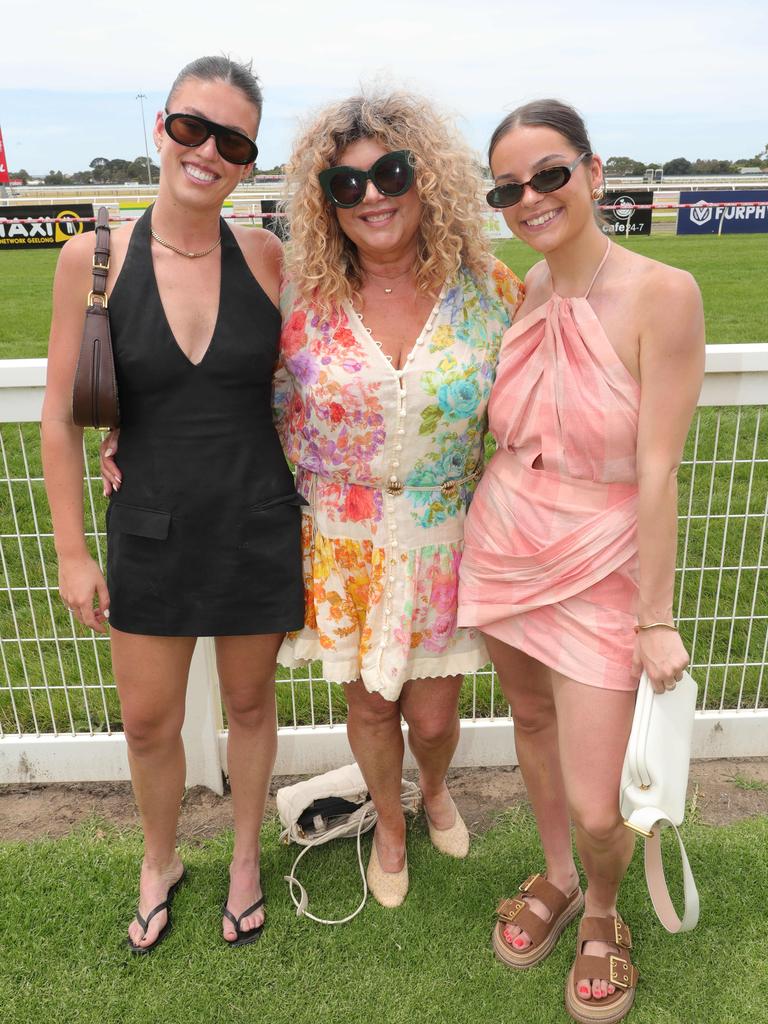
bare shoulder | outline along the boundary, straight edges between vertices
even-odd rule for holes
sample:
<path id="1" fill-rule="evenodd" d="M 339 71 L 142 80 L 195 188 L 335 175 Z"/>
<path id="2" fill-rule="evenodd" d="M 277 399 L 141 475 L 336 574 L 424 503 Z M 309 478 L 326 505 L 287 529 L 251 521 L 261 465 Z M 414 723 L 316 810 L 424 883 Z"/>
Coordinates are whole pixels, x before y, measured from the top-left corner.
<path id="1" fill-rule="evenodd" d="M 695 279 L 689 272 L 622 249 L 624 288 L 632 294 L 631 306 L 637 319 L 641 351 L 657 348 L 669 356 L 677 352 L 682 356 L 704 348 L 704 328 L 703 305 L 699 287 Z"/>
<path id="2" fill-rule="evenodd" d="M 626 282 L 632 289 L 645 308 L 652 314 L 656 311 L 669 312 L 669 303 L 684 304 L 689 308 L 701 304 L 701 293 L 695 278 L 687 271 L 649 258 L 637 253 L 622 249 L 621 259 L 626 273 Z"/>
<path id="3" fill-rule="evenodd" d="M 546 260 L 542 259 L 533 265 L 526 274 L 524 280 L 526 291 L 529 291 L 543 285 L 549 277 L 549 273 Z"/>
<path id="4" fill-rule="evenodd" d="M 274 233 L 263 229 L 232 225 L 232 230 L 244 256 L 251 272 L 274 304 L 278 306 L 280 285 L 283 262 L 283 245 Z"/>
<path id="5" fill-rule="evenodd" d="M 236 224 L 231 226 L 234 234 L 249 264 L 252 258 L 257 263 L 264 262 L 268 264 L 281 264 L 283 255 L 283 245 L 273 232 L 260 228 L 245 227 Z"/>
<path id="6" fill-rule="evenodd" d="M 70 273 L 75 275 L 91 271 L 95 246 L 95 232 L 89 231 L 73 237 L 67 241 L 60 251 L 57 263 L 57 272 Z M 126 249 L 134 227 L 134 221 L 118 228 L 112 228 L 110 232 L 110 244 L 111 256 L 122 254 Z"/>

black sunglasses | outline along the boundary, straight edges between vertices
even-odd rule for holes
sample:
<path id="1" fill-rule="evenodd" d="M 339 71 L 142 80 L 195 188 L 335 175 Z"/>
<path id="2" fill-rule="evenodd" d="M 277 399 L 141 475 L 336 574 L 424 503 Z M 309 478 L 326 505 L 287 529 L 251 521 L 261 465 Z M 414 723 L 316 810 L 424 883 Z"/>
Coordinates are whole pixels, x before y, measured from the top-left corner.
<path id="1" fill-rule="evenodd" d="M 486 200 L 491 207 L 498 209 L 509 207 L 517 204 L 522 199 L 525 187 L 529 186 L 537 192 L 545 194 L 555 191 L 565 186 L 570 179 L 574 170 L 591 153 L 583 152 L 570 165 L 545 168 L 535 173 L 529 181 L 523 183 L 511 182 L 497 185 L 487 193 Z"/>
<path id="2" fill-rule="evenodd" d="M 227 162 L 239 165 L 245 165 L 255 161 L 258 154 L 257 146 L 249 137 L 234 129 L 223 126 L 197 115 L 180 113 L 173 113 L 166 116 L 164 124 L 165 130 L 171 139 L 182 146 L 193 148 L 202 145 L 212 134 L 215 138 L 215 143 L 219 154 Z"/>
<path id="3" fill-rule="evenodd" d="M 369 179 L 381 194 L 388 197 L 396 197 L 404 194 L 412 186 L 414 178 L 414 156 L 408 149 L 385 154 L 375 161 L 368 171 L 347 166 L 339 166 L 326 169 L 319 173 L 319 181 L 327 197 L 336 207 L 351 208 L 359 204 L 364 199 L 367 189 L 367 183 Z"/>

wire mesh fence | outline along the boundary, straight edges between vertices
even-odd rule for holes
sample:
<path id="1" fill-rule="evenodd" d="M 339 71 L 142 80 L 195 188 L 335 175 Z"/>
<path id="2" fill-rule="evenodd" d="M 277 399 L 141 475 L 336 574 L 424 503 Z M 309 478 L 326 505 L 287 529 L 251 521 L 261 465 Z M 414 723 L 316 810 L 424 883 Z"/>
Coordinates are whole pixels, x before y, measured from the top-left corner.
<path id="1" fill-rule="evenodd" d="M 698 409 L 679 473 L 680 506 L 676 614 L 700 690 L 701 710 L 768 709 L 765 675 L 768 652 L 768 566 L 766 534 L 768 502 L 768 412 L 752 405 Z M 82 628 L 59 600 L 51 523 L 42 477 L 39 423 L 0 423 L 0 735 L 89 735 L 121 731 L 120 711 L 111 670 L 108 640 Z M 280 726 L 333 725 L 345 721 L 346 708 L 342 689 L 324 680 L 317 663 L 300 670 L 278 672 L 278 718 Z M 97 435 L 92 431 L 85 438 L 85 514 L 88 546 L 103 568 L 105 547 L 103 527 L 106 504 L 98 471 Z M 465 679 L 460 706 L 462 718 L 472 720 L 509 717 L 509 710 L 490 665 Z"/>

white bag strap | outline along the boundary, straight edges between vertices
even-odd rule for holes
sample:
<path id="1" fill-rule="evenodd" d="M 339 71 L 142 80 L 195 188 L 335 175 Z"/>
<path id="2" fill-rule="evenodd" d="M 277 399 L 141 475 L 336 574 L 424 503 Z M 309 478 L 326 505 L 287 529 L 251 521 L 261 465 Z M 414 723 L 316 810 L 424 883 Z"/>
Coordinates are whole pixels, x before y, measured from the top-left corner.
<path id="1" fill-rule="evenodd" d="M 365 905 L 368 893 L 366 870 L 363 862 L 361 848 L 361 835 L 376 824 L 378 814 L 372 801 L 369 800 L 364 806 L 360 815 L 356 836 L 356 846 L 358 865 L 363 885 L 363 894 L 361 902 L 355 910 L 345 918 L 337 920 L 322 919 L 312 914 L 307 910 L 309 899 L 307 891 L 296 878 L 296 870 L 301 859 L 312 847 L 323 844 L 333 838 L 347 836 L 349 827 L 346 821 L 324 833 L 320 839 L 308 842 L 302 849 L 293 863 L 290 874 L 283 877 L 289 886 L 290 895 L 298 917 L 304 916 L 317 923 L 329 925 L 335 925 L 348 923 L 361 912 Z M 402 779 L 401 788 L 401 805 L 406 813 L 417 813 L 420 803 L 420 791 L 417 784 Z M 299 896 L 297 900 L 294 890 L 294 886 L 299 890 Z M 290 834 L 287 829 L 280 838 Z"/>
<path id="2" fill-rule="evenodd" d="M 357 857 L 359 869 L 363 884 L 363 894 L 362 899 L 356 910 L 346 917 L 338 920 L 328 920 L 317 917 L 307 910 L 309 899 L 306 890 L 296 878 L 296 870 L 301 859 L 311 848 L 321 844 L 317 840 L 309 842 L 301 850 L 294 862 L 289 875 L 283 877 L 289 886 L 290 895 L 298 917 L 304 916 L 318 923 L 329 925 L 343 924 L 350 921 L 361 912 L 366 903 L 368 891 L 366 873 L 362 858 L 361 847 L 361 838 L 365 826 L 371 827 L 371 821 L 374 825 L 378 816 L 373 804 L 369 801 L 359 819 L 356 837 Z M 322 839 L 323 843 L 333 838 L 347 834 L 348 826 L 345 822 L 335 828 L 327 831 Z M 294 885 L 299 891 L 299 899 L 294 895 Z"/>
<path id="3" fill-rule="evenodd" d="M 653 906 L 662 925 L 672 934 L 692 930 L 698 922 L 700 909 L 698 892 L 680 833 L 672 821 L 658 808 L 648 807 L 635 810 L 626 824 L 645 837 L 644 859 L 646 879 Z M 672 902 L 665 876 L 661 847 L 661 830 L 666 825 L 673 828 L 679 845 L 683 875 L 684 907 L 682 920 L 678 915 Z"/>

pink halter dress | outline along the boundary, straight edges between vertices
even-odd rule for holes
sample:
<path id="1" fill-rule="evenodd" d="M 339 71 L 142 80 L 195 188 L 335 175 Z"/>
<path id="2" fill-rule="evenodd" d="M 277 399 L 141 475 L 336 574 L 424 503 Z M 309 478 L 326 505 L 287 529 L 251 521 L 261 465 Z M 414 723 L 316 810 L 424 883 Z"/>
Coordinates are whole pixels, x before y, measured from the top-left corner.
<path id="1" fill-rule="evenodd" d="M 631 671 L 638 578 L 636 448 L 640 387 L 619 358 L 587 299 L 611 249 L 610 243 L 583 298 L 556 295 L 512 325 L 503 339 L 497 376 L 489 403 L 489 424 L 498 446 L 475 493 L 467 518 L 459 591 L 459 626 L 477 628 L 530 655 L 560 673 L 582 683 L 618 690 L 634 690 L 639 678 Z"/>

